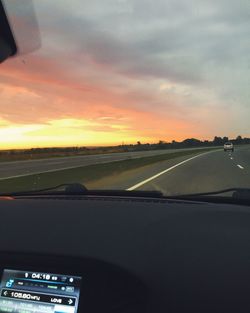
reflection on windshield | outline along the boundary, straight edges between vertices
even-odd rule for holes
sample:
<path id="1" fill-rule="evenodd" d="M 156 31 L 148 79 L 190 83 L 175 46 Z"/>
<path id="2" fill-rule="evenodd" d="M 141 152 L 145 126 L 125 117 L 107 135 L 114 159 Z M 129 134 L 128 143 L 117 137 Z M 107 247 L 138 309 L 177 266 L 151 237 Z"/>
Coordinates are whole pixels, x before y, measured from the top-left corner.
<path id="1" fill-rule="evenodd" d="M 249 97 L 249 57 L 247 53 L 250 47 L 247 30 L 250 23 L 248 13 L 249 7 L 248 2 L 229 4 L 225 1 L 191 0 L 187 3 L 183 0 L 155 1 L 133 0 L 85 1 L 34 1 L 29 11 L 20 3 L 4 2 L 10 25 L 20 53 L 1 64 L 0 90 L 1 94 L 0 115 L 0 193 L 48 188 L 61 184 L 82 183 L 89 189 L 124 190 L 155 190 L 167 195 L 202 193 L 230 188 L 250 188 L 250 147 L 249 108 L 246 101 Z M 32 39 L 34 44 L 30 50 L 25 49 Z"/>

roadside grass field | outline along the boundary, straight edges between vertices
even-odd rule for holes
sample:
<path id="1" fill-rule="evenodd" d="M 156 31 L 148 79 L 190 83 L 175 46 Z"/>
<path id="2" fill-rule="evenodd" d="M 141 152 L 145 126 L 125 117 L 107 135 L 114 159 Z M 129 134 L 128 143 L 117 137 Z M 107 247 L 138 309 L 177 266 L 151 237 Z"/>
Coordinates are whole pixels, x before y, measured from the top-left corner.
<path id="1" fill-rule="evenodd" d="M 32 191 L 45 188 L 49 188 L 57 185 L 71 183 L 81 183 L 85 185 L 94 181 L 110 176 L 119 174 L 123 172 L 156 163 L 184 156 L 195 155 L 213 150 L 213 148 L 205 148 L 202 149 L 182 151 L 158 155 L 125 160 L 107 163 L 97 164 L 69 169 L 63 170 L 56 170 L 52 172 L 46 172 L 13 178 L 3 179 L 0 180 L 0 194 L 22 191 Z"/>

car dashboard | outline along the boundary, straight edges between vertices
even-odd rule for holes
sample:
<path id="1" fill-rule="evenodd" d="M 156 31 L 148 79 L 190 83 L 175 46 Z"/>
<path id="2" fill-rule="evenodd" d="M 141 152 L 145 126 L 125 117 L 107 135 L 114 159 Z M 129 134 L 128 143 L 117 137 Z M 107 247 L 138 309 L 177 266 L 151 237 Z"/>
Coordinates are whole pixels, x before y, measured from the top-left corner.
<path id="1" fill-rule="evenodd" d="M 250 207 L 225 204 L 214 204 L 191 201 L 119 197 L 78 196 L 66 197 L 38 197 L 1 198 L 0 203 L 1 226 L 0 231 L 0 269 L 1 275 L 0 312 L 30 313 L 34 312 L 45 313 L 120 312 L 247 312 L 250 308 L 249 296 L 250 284 L 250 226 Z"/>

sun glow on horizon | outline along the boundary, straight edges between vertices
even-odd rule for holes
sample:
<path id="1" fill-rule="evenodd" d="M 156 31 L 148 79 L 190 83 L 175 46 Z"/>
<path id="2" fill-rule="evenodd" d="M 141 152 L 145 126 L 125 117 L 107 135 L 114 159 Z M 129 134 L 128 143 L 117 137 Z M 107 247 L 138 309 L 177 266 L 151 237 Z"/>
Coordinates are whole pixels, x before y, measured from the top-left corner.
<path id="1" fill-rule="evenodd" d="M 126 119 L 119 123 L 110 117 L 105 117 L 94 120 L 94 119 L 67 118 L 51 120 L 38 124 L 22 124 L 12 123 L 0 118 L 0 150 L 37 148 L 60 147 L 72 147 L 114 146 L 124 144 L 135 144 L 139 141 L 142 143 L 156 143 L 162 140 L 166 142 L 179 141 L 189 138 L 194 138 L 202 140 L 213 140 L 211 136 L 204 137 L 186 133 L 183 135 L 182 129 L 183 125 L 177 123 L 173 132 L 168 137 L 166 131 L 158 132 L 150 131 L 150 129 L 145 130 L 135 129 L 131 127 Z M 232 134 L 231 138 L 235 137 Z"/>
<path id="2" fill-rule="evenodd" d="M 124 125 L 111 124 L 107 126 L 99 122 L 91 121 L 80 119 L 62 119 L 58 120 L 52 120 L 42 124 L 18 125 L 5 122 L 4 126 L 0 127 L 0 136 L 1 140 L 0 145 L 0 150 L 9 149 L 21 149 L 39 147 L 55 147 L 78 146 L 100 146 L 115 145 L 125 143 L 135 143 L 139 140 L 145 142 L 150 142 L 154 141 L 154 137 L 139 136 L 132 130 L 128 126 Z"/>

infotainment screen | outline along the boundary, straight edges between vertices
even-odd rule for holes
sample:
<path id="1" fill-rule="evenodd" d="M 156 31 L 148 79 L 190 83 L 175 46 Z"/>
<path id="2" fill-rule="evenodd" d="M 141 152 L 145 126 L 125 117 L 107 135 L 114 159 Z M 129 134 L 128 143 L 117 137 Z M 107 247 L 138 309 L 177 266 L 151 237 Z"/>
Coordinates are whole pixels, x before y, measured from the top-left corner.
<path id="1" fill-rule="evenodd" d="M 80 292 L 81 277 L 43 272 L 21 271 L 17 270 L 5 269 L 3 272 L 0 288 L 0 312 L 27 313 L 76 313 L 78 307 Z"/>

